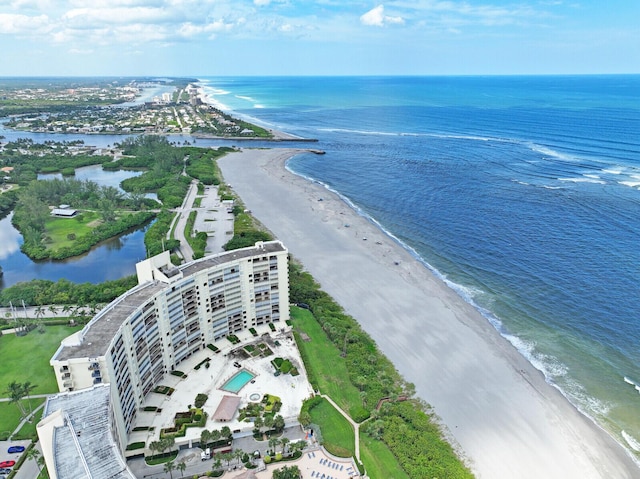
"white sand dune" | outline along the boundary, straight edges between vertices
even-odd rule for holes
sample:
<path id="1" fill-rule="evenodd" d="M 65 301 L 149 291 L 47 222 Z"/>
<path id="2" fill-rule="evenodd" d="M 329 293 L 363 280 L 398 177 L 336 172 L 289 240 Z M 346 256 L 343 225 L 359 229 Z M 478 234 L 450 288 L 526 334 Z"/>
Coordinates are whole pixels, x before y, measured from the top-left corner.
<path id="1" fill-rule="evenodd" d="M 526 361 L 482 316 L 399 245 L 328 190 L 291 173 L 284 168 L 285 160 L 296 154 L 297 150 L 274 149 L 270 150 L 248 150 L 228 155 L 219 161 L 224 176 L 256 218 L 272 231 L 315 278 L 373 338 L 405 378 L 416 385 L 417 394 L 433 406 L 478 478 L 536 479 L 640 478 L 640 469 L 628 453 L 607 434 L 579 412 Z"/>

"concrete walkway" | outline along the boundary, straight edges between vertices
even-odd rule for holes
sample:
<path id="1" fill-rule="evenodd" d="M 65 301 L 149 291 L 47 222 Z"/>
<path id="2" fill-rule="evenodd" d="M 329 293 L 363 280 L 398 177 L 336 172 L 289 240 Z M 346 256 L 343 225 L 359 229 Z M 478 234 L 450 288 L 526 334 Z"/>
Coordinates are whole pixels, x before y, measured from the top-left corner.
<path id="1" fill-rule="evenodd" d="M 328 395 L 322 394 L 320 396 L 327 400 L 335 409 L 341 413 L 354 428 L 355 440 L 355 455 L 358 462 L 361 463 L 360 454 L 359 434 L 359 430 L 360 424 L 355 422 L 344 410 L 342 410 Z"/>

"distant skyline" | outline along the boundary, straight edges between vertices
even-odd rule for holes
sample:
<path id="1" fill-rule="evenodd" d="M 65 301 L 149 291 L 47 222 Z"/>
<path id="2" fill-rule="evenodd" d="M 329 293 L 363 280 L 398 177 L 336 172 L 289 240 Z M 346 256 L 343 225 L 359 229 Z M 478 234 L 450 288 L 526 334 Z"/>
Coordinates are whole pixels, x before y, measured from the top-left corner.
<path id="1" fill-rule="evenodd" d="M 0 0 L 0 76 L 122 76 L 315 75 L 479 75 L 640 73 L 640 0 L 462 0 L 399 0 L 393 1 L 297 0 Z"/>

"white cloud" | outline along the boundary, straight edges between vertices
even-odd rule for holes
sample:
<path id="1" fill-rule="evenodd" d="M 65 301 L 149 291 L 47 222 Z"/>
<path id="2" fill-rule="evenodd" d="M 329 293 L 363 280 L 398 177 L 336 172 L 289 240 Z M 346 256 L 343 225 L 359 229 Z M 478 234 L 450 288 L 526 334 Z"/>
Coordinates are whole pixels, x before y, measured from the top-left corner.
<path id="1" fill-rule="evenodd" d="M 8 14 L 0 13 L 0 34 L 25 34 L 42 33 L 50 28 L 48 15 L 30 16 L 19 14 Z"/>
<path id="2" fill-rule="evenodd" d="M 77 24 L 85 26 L 89 25 L 120 24 L 151 23 L 160 21 L 164 21 L 168 19 L 168 13 L 161 9 L 150 7 L 139 7 L 127 8 L 119 7 L 117 8 L 81 8 L 70 10 L 63 15 L 62 19 L 73 24 Z"/>
<path id="3" fill-rule="evenodd" d="M 397 16 L 393 16 L 395 17 L 385 15 L 384 9 L 384 5 L 381 4 L 376 7 L 362 15 L 360 18 L 361 23 L 368 26 L 377 26 L 381 27 L 387 24 L 404 24 L 404 18 Z"/>

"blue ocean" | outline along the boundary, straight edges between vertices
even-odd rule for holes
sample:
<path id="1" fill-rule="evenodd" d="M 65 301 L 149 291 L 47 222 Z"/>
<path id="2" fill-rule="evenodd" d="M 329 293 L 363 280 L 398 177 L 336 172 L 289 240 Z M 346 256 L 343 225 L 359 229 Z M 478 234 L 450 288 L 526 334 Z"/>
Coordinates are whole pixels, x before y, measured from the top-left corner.
<path id="1" fill-rule="evenodd" d="M 202 78 L 206 93 L 221 107 L 266 126 L 320 141 L 314 146 L 326 151 L 326 156 L 301 155 L 288 164 L 295 172 L 322 183 L 344 197 L 415 253 L 426 266 L 471 303 L 574 404 L 640 457 L 640 75 L 617 76 L 412 77 L 330 77 Z"/>

